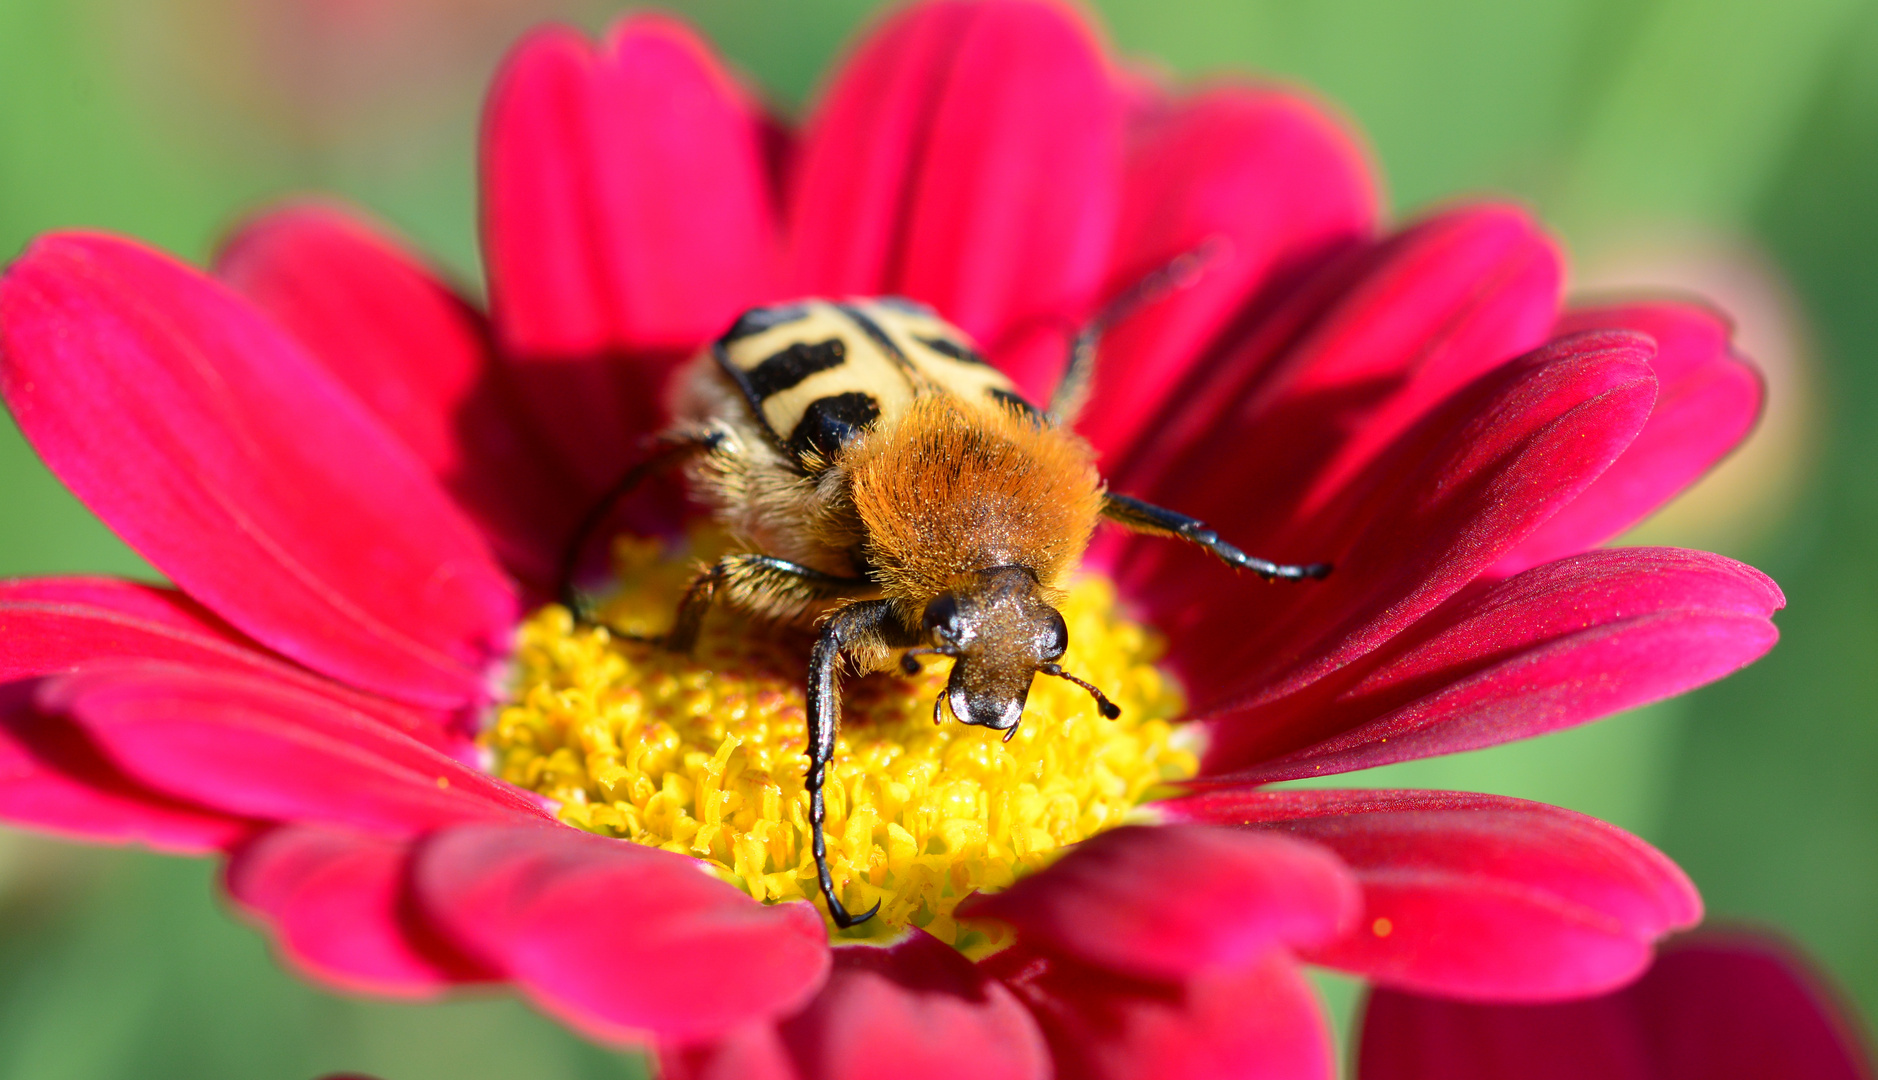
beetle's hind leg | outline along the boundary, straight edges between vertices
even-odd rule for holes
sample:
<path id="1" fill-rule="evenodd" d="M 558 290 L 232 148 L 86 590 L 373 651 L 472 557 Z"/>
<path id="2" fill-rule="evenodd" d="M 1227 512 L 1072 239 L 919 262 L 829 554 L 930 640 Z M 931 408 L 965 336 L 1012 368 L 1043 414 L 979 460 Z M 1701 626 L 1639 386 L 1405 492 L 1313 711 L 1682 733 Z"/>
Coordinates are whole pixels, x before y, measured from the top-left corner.
<path id="1" fill-rule="evenodd" d="M 800 564 L 767 555 L 747 553 L 725 556 L 693 580 L 681 602 L 672 628 L 661 640 L 667 649 L 686 654 L 694 649 L 707 611 L 721 597 L 742 609 L 762 615 L 785 616 L 803 612 L 820 603 L 865 594 L 876 588 L 866 579 L 840 577 Z"/>
<path id="2" fill-rule="evenodd" d="M 1270 580 L 1323 579 L 1333 570 L 1329 563 L 1281 564 L 1247 555 L 1237 547 L 1219 538 L 1215 531 L 1199 520 L 1159 506 L 1126 496 L 1109 493 L 1104 496 L 1103 514 L 1108 519 L 1139 533 L 1183 539 L 1205 548 L 1228 564 L 1250 570 Z"/>
<path id="3" fill-rule="evenodd" d="M 659 437 L 654 443 L 650 454 L 627 470 L 583 516 L 563 549 L 557 570 L 558 597 L 579 625 L 593 625 L 596 621 L 588 604 L 577 588 L 574 579 L 581 557 L 619 503 L 654 473 L 679 466 L 696 455 L 715 449 L 723 438 L 721 432 L 705 429 L 675 431 Z"/>
<path id="4" fill-rule="evenodd" d="M 1072 338 L 1065 370 L 1050 399 L 1048 413 L 1059 425 L 1072 423 L 1085 403 L 1092 383 L 1100 342 L 1109 329 L 1136 312 L 1195 282 L 1210 264 L 1224 255 L 1231 245 L 1223 238 L 1216 235 L 1149 272 L 1106 304 Z"/>

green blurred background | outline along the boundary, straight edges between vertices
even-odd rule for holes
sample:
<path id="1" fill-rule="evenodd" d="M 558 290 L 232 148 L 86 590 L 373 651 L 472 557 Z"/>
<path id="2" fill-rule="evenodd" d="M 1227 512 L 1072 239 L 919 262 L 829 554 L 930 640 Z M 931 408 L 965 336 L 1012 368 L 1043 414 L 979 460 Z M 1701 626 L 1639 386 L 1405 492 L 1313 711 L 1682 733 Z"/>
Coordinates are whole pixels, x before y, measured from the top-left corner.
<path id="1" fill-rule="evenodd" d="M 1108 0 L 1097 4 L 1120 52 L 1188 78 L 1218 71 L 1257 72 L 1306 84 L 1339 105 L 1370 138 L 1398 218 L 1456 197 L 1503 192 L 1535 206 L 1571 248 L 1576 289 L 1598 291 L 1650 283 L 1712 295 L 1738 314 L 1743 344 L 1769 367 L 1773 408 L 1754 444 L 1642 537 L 1723 551 L 1768 570 L 1789 593 L 1780 648 L 1748 672 L 1681 700 L 1527 744 L 1359 775 L 1358 782 L 1491 790 L 1594 812 L 1660 844 L 1698 881 L 1714 918 L 1773 925 L 1808 945 L 1870 1018 L 1878 1008 L 1878 604 L 1878 572 L 1869 562 L 1878 520 L 1878 16 L 1875 0 L 1333 0 Z M 591 0 L 0 0 L 0 257 L 47 229 L 85 225 L 127 232 L 201 261 L 237 214 L 284 192 L 337 191 L 396 224 L 468 283 L 477 281 L 472 156 L 480 85 L 517 29 L 548 16 L 599 27 L 618 6 Z M 641 1076 L 637 1060 L 588 1047 L 504 997 L 416 1007 L 339 999 L 307 988 L 276 968 L 261 937 L 220 907 L 209 864 L 82 848 L 0 831 L 0 1079 L 306 1077 L 359 1069 L 390 1079 Z M 688 0 L 677 4 L 788 111 L 812 95 L 816 78 L 875 5 L 861 0 Z M 150 571 L 65 494 L 9 426 L 0 429 L 0 574 Z M 1346 1019 L 1354 987 L 1325 979 L 1325 990 Z"/>

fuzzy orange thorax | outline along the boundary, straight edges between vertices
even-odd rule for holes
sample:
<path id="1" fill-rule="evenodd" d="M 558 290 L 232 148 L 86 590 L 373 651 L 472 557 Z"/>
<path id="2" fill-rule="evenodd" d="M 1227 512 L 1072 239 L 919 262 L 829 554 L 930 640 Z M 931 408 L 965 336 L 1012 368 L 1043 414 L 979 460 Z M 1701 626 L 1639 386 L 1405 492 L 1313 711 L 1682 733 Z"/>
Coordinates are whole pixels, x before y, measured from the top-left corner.
<path id="1" fill-rule="evenodd" d="M 839 464 L 848 472 L 854 508 L 864 526 L 865 551 L 885 595 L 916 611 L 965 576 L 992 566 L 1017 565 L 1033 570 L 1053 603 L 1085 549 L 1101 509 L 1102 483 L 1090 446 L 1075 434 L 1005 409 L 967 403 L 948 395 L 921 397 L 896 424 L 846 448 Z"/>

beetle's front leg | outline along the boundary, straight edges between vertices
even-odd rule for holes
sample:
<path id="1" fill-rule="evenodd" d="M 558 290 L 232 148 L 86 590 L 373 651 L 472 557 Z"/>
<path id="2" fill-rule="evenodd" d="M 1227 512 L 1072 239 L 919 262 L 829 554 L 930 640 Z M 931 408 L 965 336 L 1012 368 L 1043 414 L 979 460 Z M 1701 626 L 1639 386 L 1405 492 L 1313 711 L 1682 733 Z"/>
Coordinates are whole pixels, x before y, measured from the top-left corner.
<path id="1" fill-rule="evenodd" d="M 890 600 L 869 600 L 842 607 L 824 622 L 811 653 L 807 690 L 808 744 L 809 762 L 806 785 L 809 793 L 812 848 L 821 890 L 834 923 L 843 929 L 869 920 L 879 908 L 879 904 L 858 917 L 850 915 L 838 899 L 827 859 L 824 826 L 826 815 L 824 789 L 839 733 L 840 709 L 838 670 L 844 654 L 854 649 L 873 647 L 892 648 L 914 643 L 911 636 L 900 625 Z"/>
<path id="2" fill-rule="evenodd" d="M 1205 522 L 1132 497 L 1109 493 L 1104 496 L 1103 514 L 1107 519 L 1139 533 L 1183 539 L 1204 548 L 1229 565 L 1249 569 L 1269 580 L 1291 580 L 1322 579 L 1330 574 L 1332 567 L 1329 563 L 1282 564 L 1248 555 L 1219 537 Z"/>

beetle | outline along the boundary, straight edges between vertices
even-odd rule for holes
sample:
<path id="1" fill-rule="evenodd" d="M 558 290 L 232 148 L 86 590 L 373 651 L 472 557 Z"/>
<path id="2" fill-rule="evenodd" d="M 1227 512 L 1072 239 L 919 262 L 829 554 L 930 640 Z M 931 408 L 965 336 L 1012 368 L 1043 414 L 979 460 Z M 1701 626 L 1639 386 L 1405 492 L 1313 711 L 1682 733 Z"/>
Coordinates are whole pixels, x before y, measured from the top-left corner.
<path id="1" fill-rule="evenodd" d="M 1106 490 L 1091 447 L 1068 427 L 1087 385 L 1101 334 L 1116 318 L 1193 274 L 1191 254 L 1144 280 L 1074 337 L 1066 372 L 1047 412 L 1027 402 L 1011 379 L 986 361 L 967 337 L 928 307 L 906 299 L 808 300 L 748 310 L 676 375 L 672 425 L 581 525 L 562 563 L 563 600 L 584 619 L 572 581 L 575 560 L 614 503 L 652 471 L 682 466 L 694 496 L 749 550 L 725 555 L 690 582 L 662 646 L 688 654 L 711 606 L 722 603 L 758 616 L 817 625 L 807 678 L 809 818 L 819 885 L 832 920 L 843 929 L 866 921 L 878 908 L 852 916 L 838 900 L 826 856 L 824 788 L 839 731 L 839 672 L 862 674 L 899 665 L 910 676 L 922 655 L 949 657 L 953 664 L 933 716 L 1015 734 L 1036 674 L 1068 679 L 1090 692 L 1104 717 L 1120 713 L 1100 689 L 1061 668 L 1069 636 L 1057 606 L 1098 521 L 1198 544 L 1228 564 L 1276 581 L 1323 578 L 1329 564 L 1281 564 L 1247 555 L 1196 518 Z"/>

